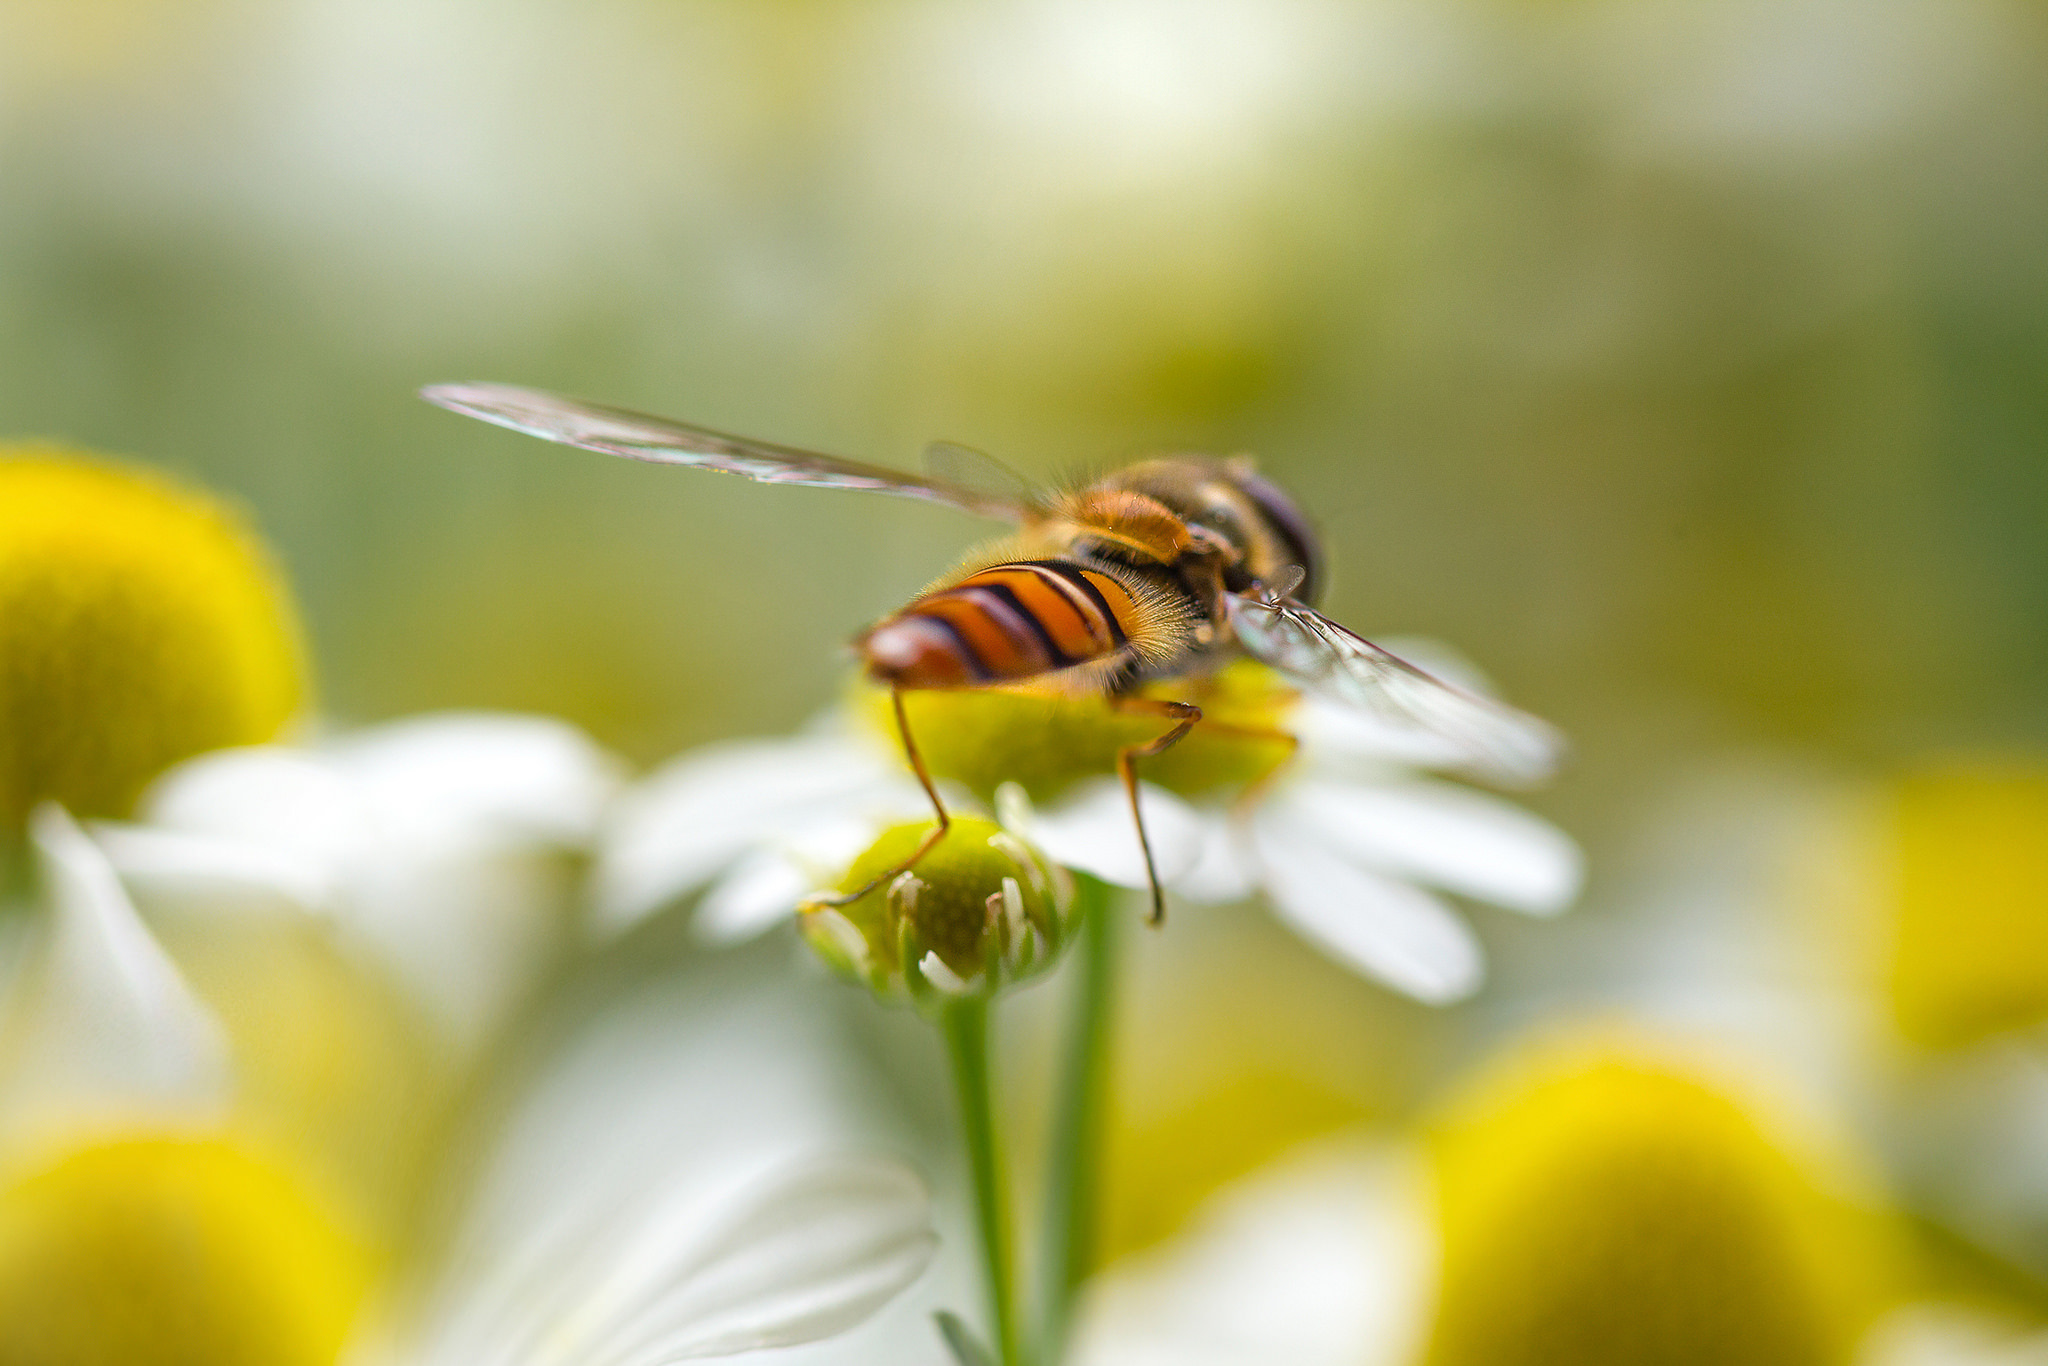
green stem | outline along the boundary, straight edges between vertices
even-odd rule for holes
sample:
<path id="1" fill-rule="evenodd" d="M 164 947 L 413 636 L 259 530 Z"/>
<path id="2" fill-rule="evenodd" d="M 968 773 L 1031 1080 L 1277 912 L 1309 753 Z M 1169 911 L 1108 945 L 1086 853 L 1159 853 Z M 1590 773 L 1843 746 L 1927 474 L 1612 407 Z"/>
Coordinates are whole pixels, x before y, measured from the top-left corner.
<path id="1" fill-rule="evenodd" d="M 1004 1366 L 1023 1366 L 1010 1242 L 1010 1218 L 1002 1171 L 990 1073 L 988 1003 L 980 999 L 956 1002 L 945 1008 L 942 1023 L 956 1090 L 964 1140 L 975 1196 L 976 1223 L 998 1361 Z"/>
<path id="2" fill-rule="evenodd" d="M 1063 1356 L 1076 1292 L 1095 1266 L 1103 1140 L 1105 1133 L 1119 933 L 1116 899 L 1111 888 L 1091 876 L 1075 874 L 1082 939 L 1077 949 L 1079 973 L 1053 1137 L 1048 1178 L 1045 1235 L 1046 1253 L 1040 1323 L 1041 1359 L 1056 1364 Z"/>

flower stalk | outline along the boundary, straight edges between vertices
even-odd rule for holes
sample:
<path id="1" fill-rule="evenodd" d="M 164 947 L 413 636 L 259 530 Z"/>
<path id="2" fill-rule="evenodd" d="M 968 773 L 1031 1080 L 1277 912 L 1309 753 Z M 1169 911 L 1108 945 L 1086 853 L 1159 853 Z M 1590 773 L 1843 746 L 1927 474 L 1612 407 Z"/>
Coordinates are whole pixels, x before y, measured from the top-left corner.
<path id="1" fill-rule="evenodd" d="M 964 1145 L 975 1198 L 975 1222 L 998 1366 L 1025 1366 L 1011 1243 L 1011 1218 L 994 1104 L 989 1054 L 989 1004 L 985 998 L 969 997 L 950 1002 L 939 1017 L 955 1086 Z"/>
<path id="2" fill-rule="evenodd" d="M 1116 919 L 1113 889 L 1095 877 L 1076 873 L 1076 914 L 1081 929 L 1072 1017 L 1054 1121 L 1046 1196 L 1039 1335 L 1041 1359 L 1055 1363 L 1063 1357 L 1076 1293 L 1095 1266 L 1103 1143 L 1106 1133 L 1120 927 Z"/>

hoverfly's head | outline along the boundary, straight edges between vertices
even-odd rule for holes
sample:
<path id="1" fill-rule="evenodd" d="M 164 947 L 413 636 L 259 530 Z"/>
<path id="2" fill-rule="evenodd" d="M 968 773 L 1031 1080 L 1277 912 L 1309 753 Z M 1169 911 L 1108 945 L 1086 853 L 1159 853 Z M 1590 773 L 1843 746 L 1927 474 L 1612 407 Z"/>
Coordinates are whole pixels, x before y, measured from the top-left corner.
<path id="1" fill-rule="evenodd" d="M 1323 589 L 1325 573 L 1320 540 L 1311 523 L 1292 497 L 1257 471 L 1251 459 L 1240 457 L 1226 462 L 1229 481 L 1249 500 L 1265 525 L 1265 529 L 1273 543 L 1269 550 L 1280 565 L 1298 565 L 1304 574 L 1292 596 L 1313 606 Z"/>

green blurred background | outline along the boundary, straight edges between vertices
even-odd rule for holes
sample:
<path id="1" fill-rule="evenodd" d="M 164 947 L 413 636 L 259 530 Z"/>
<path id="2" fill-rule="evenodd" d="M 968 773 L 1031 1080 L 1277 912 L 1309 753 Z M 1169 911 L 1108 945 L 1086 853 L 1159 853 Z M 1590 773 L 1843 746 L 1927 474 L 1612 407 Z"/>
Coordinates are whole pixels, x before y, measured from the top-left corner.
<path id="1" fill-rule="evenodd" d="M 831 696 L 846 635 L 920 584 L 981 528 L 944 512 L 620 466 L 462 424 L 410 398 L 422 381 L 495 377 L 578 392 L 766 437 L 903 463 L 943 436 L 1047 474 L 1173 446 L 1256 453 L 1320 515 L 1339 567 L 1333 609 L 1367 632 L 1441 635 L 1580 739 L 1579 784 L 1595 791 L 1690 747 L 1790 740 L 1861 760 L 1934 746 L 2042 740 L 2048 629 L 2048 19 L 2038 5 L 1942 0 L 1798 0 L 1794 3 L 912 3 L 596 4 L 10 0 L 0 24 L 0 424 L 182 468 L 248 500 L 281 546 L 307 600 L 330 713 L 354 720 L 459 703 L 557 710 L 642 759 L 715 735 L 786 727 Z"/>
<path id="2" fill-rule="evenodd" d="M 1253 452 L 1321 518 L 1337 568 L 1329 609 L 1365 633 L 1444 638 L 1577 742 L 1575 768 L 1533 803 L 1589 845 L 1593 904 L 1570 929 L 1481 922 L 1496 955 L 1567 957 L 1625 911 L 1602 882 L 1670 776 L 1760 751 L 1836 773 L 1880 775 L 1951 750 L 2036 751 L 2048 735 L 2048 12 L 2035 0 L 756 0 L 497 0 L 8 0 L 0 10 L 0 429 L 156 460 L 245 499 L 279 546 L 306 602 L 326 716 L 348 723 L 455 705 L 563 713 L 642 763 L 716 737 L 788 730 L 837 694 L 850 634 L 934 575 L 984 528 L 943 510 L 631 466 L 463 422 L 412 397 L 422 382 L 484 378 L 539 385 L 762 437 L 905 465 L 934 437 L 970 443 L 1045 476 L 1171 448 Z M 1247 937 L 1283 965 L 1275 1056 L 1313 1028 L 1331 1059 L 1398 1091 L 1429 1071 L 1428 1015 L 1323 968 L 1262 920 L 1191 917 L 1184 996 L 1240 990 Z M 1263 1098 L 1282 1133 L 1343 1119 L 1353 1101 L 1291 1082 Z M 1257 1066 L 1182 1090 L 1182 1119 L 1258 1091 Z"/>

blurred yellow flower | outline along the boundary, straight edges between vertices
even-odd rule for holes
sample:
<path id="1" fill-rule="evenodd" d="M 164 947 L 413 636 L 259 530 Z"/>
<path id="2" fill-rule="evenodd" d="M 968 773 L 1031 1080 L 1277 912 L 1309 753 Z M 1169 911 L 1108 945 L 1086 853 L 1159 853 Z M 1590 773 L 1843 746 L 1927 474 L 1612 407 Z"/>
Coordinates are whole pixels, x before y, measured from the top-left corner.
<path id="1" fill-rule="evenodd" d="M 14 1366 L 186 1366 L 324 1366 L 337 1358 L 371 1282 L 371 1256 L 315 1198 L 284 1173 L 217 1139 L 149 1138 L 118 1141 L 78 1151 L 0 1194 L 0 1358 Z"/>
<path id="2" fill-rule="evenodd" d="M 1634 1046 L 1555 1046 L 1505 1063 L 1452 1111 L 1435 1137 L 1442 1280 L 1428 1359 L 1430 1366 L 1598 1366 L 1658 1362 L 1769 1366 L 1823 1366 L 1851 1360 L 1880 1303 L 1882 1238 L 1874 1220 L 1828 1190 L 1741 1105 L 1687 1069 L 1651 1059 Z"/>
<path id="3" fill-rule="evenodd" d="M 1932 1046 L 1959 1046 L 1995 1033 L 2033 1025 L 2048 1016 L 2048 770 L 2036 766 L 1958 766 L 1914 775 L 1898 783 L 1892 808 L 1894 927 L 1889 966 L 1889 996 L 1896 1025 L 1908 1039 Z"/>
<path id="4" fill-rule="evenodd" d="M 1173 1241 L 1112 1267 L 1099 1281 L 1075 1359 L 1077 1366 L 1265 1366 L 1785 1366 L 1895 1366 L 1883 1337 L 1868 1331 L 1908 1288 L 1897 1230 L 1876 1207 L 1862 1204 L 1847 1156 L 1783 1126 L 1780 1112 L 1753 1108 L 1698 1062 L 1643 1033 L 1598 1032 L 1519 1050 L 1493 1066 L 1429 1129 L 1426 1152 L 1404 1142 L 1316 1143 L 1223 1192 Z"/>
<path id="5" fill-rule="evenodd" d="M 178 760 L 210 749 L 269 740 L 298 712 L 306 692 L 299 634 L 289 596 L 260 544 L 233 510 L 151 473 L 50 448 L 0 446 L 0 717 L 0 827 L 17 831 L 40 799 L 56 800 L 78 815 L 126 815 L 150 779 Z"/>

